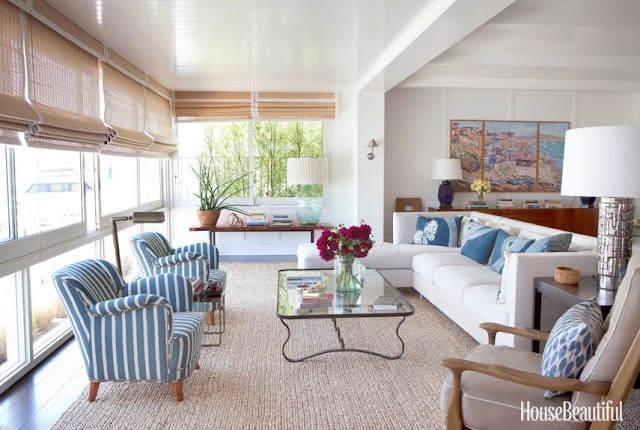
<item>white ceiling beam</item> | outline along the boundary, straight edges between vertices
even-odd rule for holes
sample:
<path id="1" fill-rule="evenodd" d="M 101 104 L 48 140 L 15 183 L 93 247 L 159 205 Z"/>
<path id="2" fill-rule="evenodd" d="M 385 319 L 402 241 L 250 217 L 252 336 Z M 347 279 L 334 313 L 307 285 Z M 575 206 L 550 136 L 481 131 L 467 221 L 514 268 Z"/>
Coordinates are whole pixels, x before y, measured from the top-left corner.
<path id="1" fill-rule="evenodd" d="M 510 5 L 516 0 L 443 0 L 434 5 L 399 37 L 379 58 L 360 79 L 358 88 L 362 89 L 379 76 L 384 75 L 384 87 L 385 91 L 392 88 L 469 34 Z"/>

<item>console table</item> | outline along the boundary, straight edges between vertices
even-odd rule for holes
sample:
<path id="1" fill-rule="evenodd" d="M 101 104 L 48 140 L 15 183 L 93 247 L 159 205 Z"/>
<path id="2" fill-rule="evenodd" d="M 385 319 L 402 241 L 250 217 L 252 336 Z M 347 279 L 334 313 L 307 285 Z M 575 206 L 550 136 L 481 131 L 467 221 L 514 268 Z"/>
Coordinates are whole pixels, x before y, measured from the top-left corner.
<path id="1" fill-rule="evenodd" d="M 323 227 L 329 229 L 334 227 L 330 224 L 304 225 L 297 223 L 293 223 L 290 225 L 278 225 L 256 226 L 250 226 L 242 225 L 234 226 L 224 223 L 213 226 L 203 226 L 199 225 L 190 227 L 188 231 L 208 231 L 211 245 L 216 245 L 216 233 L 231 232 L 310 232 L 310 242 L 313 243 L 315 239 L 315 231 L 320 229 Z"/>
<path id="2" fill-rule="evenodd" d="M 481 212 L 503 217 L 566 231 L 581 234 L 592 236 L 597 236 L 599 208 L 559 208 L 547 209 L 543 208 L 537 209 L 511 208 L 464 208 L 442 209 L 433 207 L 429 207 L 428 212 L 449 211 L 472 211 Z"/>

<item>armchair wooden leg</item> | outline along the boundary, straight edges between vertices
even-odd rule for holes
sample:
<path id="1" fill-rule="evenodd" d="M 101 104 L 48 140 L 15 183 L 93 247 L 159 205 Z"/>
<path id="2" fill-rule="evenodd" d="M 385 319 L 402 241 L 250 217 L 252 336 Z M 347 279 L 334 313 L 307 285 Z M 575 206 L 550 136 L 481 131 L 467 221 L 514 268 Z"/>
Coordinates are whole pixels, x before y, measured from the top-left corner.
<path id="1" fill-rule="evenodd" d="M 100 382 L 96 382 L 90 381 L 88 402 L 92 402 L 96 399 L 100 384 Z"/>
<path id="2" fill-rule="evenodd" d="M 182 402 L 183 400 L 183 381 L 177 381 L 172 383 L 173 387 L 174 395 L 176 402 Z"/>
<path id="3" fill-rule="evenodd" d="M 214 311 L 210 311 L 209 313 L 208 311 L 209 325 L 213 326 L 214 324 L 215 326 L 215 313 Z"/>
<path id="4" fill-rule="evenodd" d="M 195 368 L 197 370 L 201 369 L 200 368 L 200 367 L 199 363 L 196 363 Z"/>
<path id="5" fill-rule="evenodd" d="M 450 402 L 447 414 L 446 426 L 447 430 L 461 430 L 465 428 L 463 421 L 461 407 L 462 390 L 461 389 L 461 378 L 462 372 L 458 372 L 454 370 L 453 373 L 453 386 L 452 388 Z"/>

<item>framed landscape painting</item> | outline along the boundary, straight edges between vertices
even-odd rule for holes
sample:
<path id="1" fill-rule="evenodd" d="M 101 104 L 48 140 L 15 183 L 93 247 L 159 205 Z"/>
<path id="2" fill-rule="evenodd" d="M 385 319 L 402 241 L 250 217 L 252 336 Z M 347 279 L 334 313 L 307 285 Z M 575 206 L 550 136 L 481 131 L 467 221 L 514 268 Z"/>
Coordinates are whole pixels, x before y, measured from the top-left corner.
<path id="1" fill-rule="evenodd" d="M 538 121 L 450 120 L 450 157 L 460 159 L 463 180 L 453 181 L 455 191 L 470 192 L 470 184 L 478 178 L 490 182 L 493 192 L 559 192 L 561 187 L 565 134 L 570 127 L 570 122 Z"/>
<path id="2" fill-rule="evenodd" d="M 569 122 L 540 122 L 538 135 L 539 143 L 539 155 L 537 191 L 544 192 L 560 192 L 562 176 L 565 134 L 569 127 Z"/>
<path id="3" fill-rule="evenodd" d="M 457 158 L 461 160 L 462 174 L 463 180 L 453 181 L 455 191 L 470 191 L 470 185 L 474 180 L 482 178 L 482 161 L 483 121 L 451 121 L 450 138 L 451 145 L 450 150 L 451 158 Z"/>
<path id="4" fill-rule="evenodd" d="M 484 179 L 490 183 L 494 192 L 536 192 L 537 146 L 537 122 L 485 121 L 484 158 Z"/>

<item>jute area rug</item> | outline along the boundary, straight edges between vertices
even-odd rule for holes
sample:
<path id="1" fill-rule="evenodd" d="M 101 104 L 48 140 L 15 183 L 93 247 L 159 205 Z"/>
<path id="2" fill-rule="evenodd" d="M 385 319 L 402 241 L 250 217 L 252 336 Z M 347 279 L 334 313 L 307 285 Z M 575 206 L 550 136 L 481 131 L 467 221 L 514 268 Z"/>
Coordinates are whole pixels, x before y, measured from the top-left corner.
<path id="1" fill-rule="evenodd" d="M 279 269 L 295 268 L 295 263 L 226 263 L 221 266 L 228 272 L 227 329 L 220 347 L 203 348 L 200 360 L 201 370 L 195 371 L 185 382 L 183 403 L 175 403 L 169 383 L 102 383 L 96 402 L 87 402 L 87 389 L 54 426 L 58 429 L 201 429 L 444 429 L 444 419 L 439 407 L 441 386 L 448 373 L 439 363 L 444 357 L 462 357 L 477 344 L 473 339 L 412 289 L 402 290 L 417 311 L 401 326 L 401 334 L 406 344 L 405 354 L 397 361 L 356 353 L 326 354 L 301 363 L 289 363 L 281 356 L 281 346 L 287 332 L 276 316 L 277 273 Z M 395 335 L 396 318 L 346 321 L 340 323 L 348 346 L 370 348 L 389 354 L 395 353 L 400 346 Z M 337 347 L 337 339 L 331 321 L 292 322 L 292 339 L 287 346 L 288 355 L 297 356 L 322 349 Z"/>

